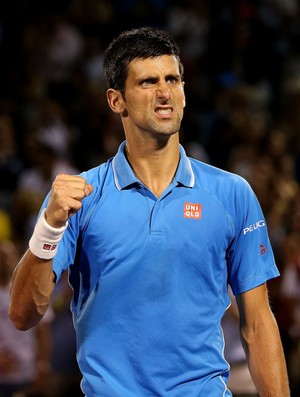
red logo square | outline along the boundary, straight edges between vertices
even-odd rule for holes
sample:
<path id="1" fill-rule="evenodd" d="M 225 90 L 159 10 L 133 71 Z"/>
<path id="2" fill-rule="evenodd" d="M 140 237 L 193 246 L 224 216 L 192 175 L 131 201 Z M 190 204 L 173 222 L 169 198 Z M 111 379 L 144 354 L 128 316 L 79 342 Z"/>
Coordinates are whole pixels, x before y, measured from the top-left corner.
<path id="1" fill-rule="evenodd" d="M 198 203 L 191 203 L 185 202 L 184 205 L 184 218 L 196 219 L 200 220 L 202 217 L 202 205 Z"/>

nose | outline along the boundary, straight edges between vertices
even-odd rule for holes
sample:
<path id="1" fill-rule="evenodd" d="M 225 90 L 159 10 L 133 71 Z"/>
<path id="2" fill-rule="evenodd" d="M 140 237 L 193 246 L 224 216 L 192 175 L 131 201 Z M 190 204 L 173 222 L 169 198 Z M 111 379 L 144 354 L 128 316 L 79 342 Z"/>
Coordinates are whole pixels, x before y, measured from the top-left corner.
<path id="1" fill-rule="evenodd" d="M 170 89 L 167 83 L 162 83 L 158 86 L 156 94 L 158 98 L 161 99 L 169 100 L 171 98 L 171 94 Z"/>

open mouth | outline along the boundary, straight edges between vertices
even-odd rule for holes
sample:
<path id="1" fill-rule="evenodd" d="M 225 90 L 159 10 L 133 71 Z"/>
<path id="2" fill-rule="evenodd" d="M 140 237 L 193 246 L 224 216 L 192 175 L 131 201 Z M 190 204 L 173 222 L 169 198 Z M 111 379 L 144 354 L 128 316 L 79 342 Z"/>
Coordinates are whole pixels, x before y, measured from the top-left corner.
<path id="1" fill-rule="evenodd" d="M 171 108 L 156 108 L 155 112 L 161 115 L 168 115 L 172 113 L 173 109 Z"/>

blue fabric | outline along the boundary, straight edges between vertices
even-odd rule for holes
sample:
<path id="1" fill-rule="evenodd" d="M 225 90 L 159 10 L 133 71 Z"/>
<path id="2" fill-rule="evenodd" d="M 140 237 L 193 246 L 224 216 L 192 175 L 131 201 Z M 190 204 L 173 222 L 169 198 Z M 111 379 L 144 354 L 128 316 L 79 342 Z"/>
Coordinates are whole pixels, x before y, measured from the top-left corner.
<path id="1" fill-rule="evenodd" d="M 87 397 L 137 397 L 158 396 L 165 397 L 232 396 L 226 386 L 230 368 L 223 355 L 224 343 L 220 321 L 230 302 L 227 292 L 229 282 L 235 294 L 249 290 L 278 275 L 271 248 L 263 215 L 255 195 L 246 181 L 240 177 L 187 157 L 182 147 L 180 161 L 174 181 L 158 199 L 135 177 L 124 153 L 124 142 L 115 157 L 102 165 L 82 174 L 94 187 L 94 192 L 83 200 L 83 208 L 72 217 L 54 261 L 54 270 L 58 277 L 69 267 L 71 284 L 74 290 L 72 309 L 77 336 L 78 362 L 83 375 L 82 388 Z"/>

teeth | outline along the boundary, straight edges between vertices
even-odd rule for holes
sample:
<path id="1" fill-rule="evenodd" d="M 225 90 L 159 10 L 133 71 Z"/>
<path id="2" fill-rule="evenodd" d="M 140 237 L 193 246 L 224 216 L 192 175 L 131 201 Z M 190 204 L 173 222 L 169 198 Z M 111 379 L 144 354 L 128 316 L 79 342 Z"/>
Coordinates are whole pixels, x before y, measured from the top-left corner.
<path id="1" fill-rule="evenodd" d="M 171 113 L 171 109 L 159 109 L 157 112 L 160 114 L 167 114 Z"/>

